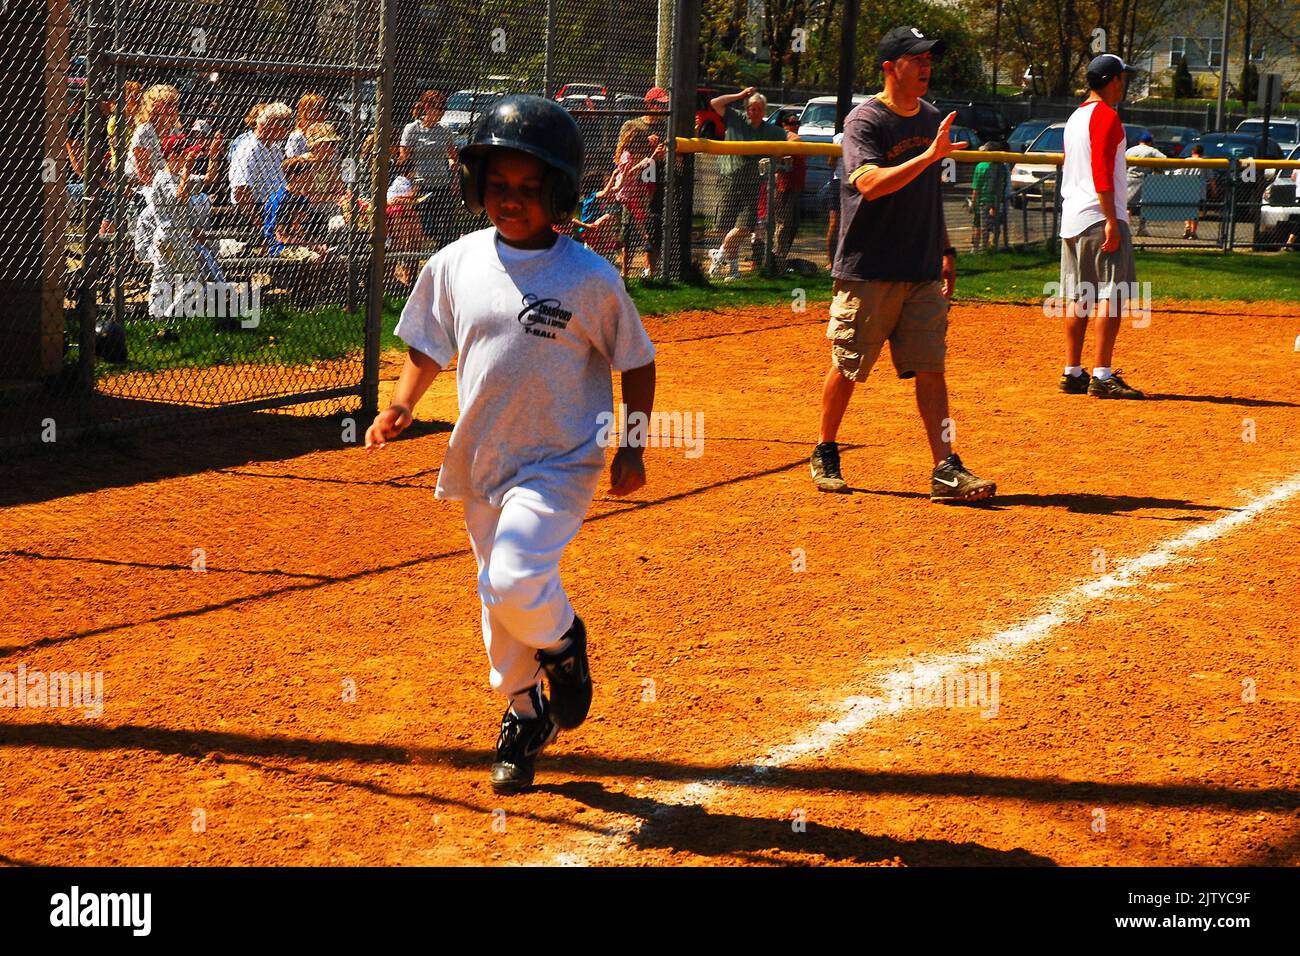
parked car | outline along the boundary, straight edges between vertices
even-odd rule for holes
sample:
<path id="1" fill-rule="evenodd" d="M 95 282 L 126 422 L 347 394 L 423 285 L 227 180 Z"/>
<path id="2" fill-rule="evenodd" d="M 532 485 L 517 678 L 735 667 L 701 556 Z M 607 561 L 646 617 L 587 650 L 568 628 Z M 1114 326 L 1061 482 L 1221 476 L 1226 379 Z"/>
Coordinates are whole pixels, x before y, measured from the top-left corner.
<path id="1" fill-rule="evenodd" d="M 560 87 L 555 96 L 556 101 L 563 101 L 567 96 L 580 95 L 596 95 L 605 96 L 609 93 L 606 88 L 600 84 L 592 83 L 566 83 Z"/>
<path id="2" fill-rule="evenodd" d="M 1014 164 L 1010 177 L 1013 189 L 1025 188 L 1050 177 L 1044 188 L 1048 194 L 1054 187 L 1058 167 L 1052 164 L 1027 162 Z M 1042 130 L 1029 146 L 1027 153 L 1063 153 L 1065 122 L 1056 122 Z M 1138 143 L 1144 133 L 1148 132 L 1147 128 L 1134 124 L 1123 124 L 1126 135 L 1126 149 Z"/>
<path id="3" fill-rule="evenodd" d="M 799 134 L 801 139 L 814 142 L 830 142 L 835 132 L 837 98 L 833 96 L 811 98 L 804 106 L 800 116 Z M 864 94 L 853 94 L 851 109 L 868 100 L 871 96 Z"/>
<path id="4" fill-rule="evenodd" d="M 506 94 L 493 90 L 479 90 L 465 89 L 454 92 L 448 97 L 445 112 L 439 124 L 452 132 L 455 144 L 459 147 L 467 142 L 473 123 L 497 101 Z"/>
<path id="5" fill-rule="evenodd" d="M 801 104 L 799 105 L 779 105 L 774 108 L 765 119 L 775 125 L 781 126 L 787 116 L 800 116 L 805 105 Z"/>
<path id="6" fill-rule="evenodd" d="M 1297 188 L 1300 184 L 1300 169 L 1280 169 L 1263 192 L 1263 203 L 1260 209 L 1260 236 L 1268 243 L 1285 241 L 1288 234 L 1300 234 L 1300 199 L 1297 195 Z M 1289 160 L 1300 160 L 1300 145 L 1296 145 L 1285 157 Z"/>
<path id="7" fill-rule="evenodd" d="M 582 93 L 566 95 L 558 100 L 561 106 L 570 112 L 579 111 L 588 111 L 606 108 L 606 96 L 599 94 L 589 94 Z"/>
<path id="8" fill-rule="evenodd" d="M 1005 138 L 1011 132 L 1011 126 L 1000 109 L 991 105 L 966 101 L 939 98 L 932 101 L 944 116 L 951 112 L 957 112 L 954 124 L 973 129 L 979 134 L 981 141 L 985 141 Z"/>
<path id="9" fill-rule="evenodd" d="M 1018 124 L 1007 139 L 1010 151 L 1025 152 L 1030 143 L 1047 127 L 1052 124 L 1051 120 L 1043 120 L 1031 119 Z"/>
<path id="10" fill-rule="evenodd" d="M 1182 157 L 1192 141 L 1201 136 L 1201 131 L 1193 128 L 1177 126 L 1153 126 L 1148 128 L 1153 138 L 1153 145 L 1168 157 L 1173 158 Z"/>
<path id="11" fill-rule="evenodd" d="M 1233 132 L 1229 133 L 1207 133 L 1189 145 L 1189 150 L 1198 143 L 1204 148 L 1204 159 L 1234 159 L 1256 158 L 1259 154 L 1259 137 L 1248 133 Z M 1259 203 L 1268 174 L 1257 177 L 1257 182 L 1247 182 L 1240 178 L 1236 181 L 1233 196 L 1235 203 L 1239 204 L 1234 217 L 1239 221 L 1252 222 L 1260 211 Z M 1208 203 L 1215 204 L 1225 202 L 1229 170 L 1206 170 L 1206 198 Z M 1270 159 L 1282 159 L 1284 154 L 1277 144 L 1270 139 L 1261 158 Z"/>
<path id="12" fill-rule="evenodd" d="M 1300 143 L 1300 119 L 1280 118 L 1271 118 L 1269 122 L 1268 138 L 1277 144 L 1284 155 Z M 1234 132 L 1252 136 L 1258 141 L 1263 133 L 1263 118 L 1242 120 Z"/>
<path id="13" fill-rule="evenodd" d="M 801 140 L 811 142 L 832 142 L 835 132 L 837 98 L 833 96 L 824 96 L 811 99 L 806 103 L 800 116 L 800 125 L 798 131 Z M 801 207 L 807 209 L 815 208 L 820 201 L 824 205 L 827 195 L 827 185 L 830 181 L 833 163 L 824 161 L 819 157 L 809 157 L 804 193 L 801 199 Z M 853 109 L 871 97 L 865 94 L 854 94 L 851 103 Z"/>

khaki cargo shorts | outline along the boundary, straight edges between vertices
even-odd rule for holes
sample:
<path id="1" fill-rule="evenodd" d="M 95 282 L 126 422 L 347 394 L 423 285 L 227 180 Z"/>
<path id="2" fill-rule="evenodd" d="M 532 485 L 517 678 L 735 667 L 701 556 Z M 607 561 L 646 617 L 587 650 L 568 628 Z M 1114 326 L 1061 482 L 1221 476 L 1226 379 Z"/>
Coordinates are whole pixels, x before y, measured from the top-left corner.
<path id="1" fill-rule="evenodd" d="M 942 294 L 942 281 L 915 282 L 835 279 L 827 335 L 831 342 L 833 365 L 846 377 L 856 382 L 865 381 L 887 340 L 894 366 L 900 378 L 911 378 L 918 372 L 944 372 L 945 366 L 947 319 L 949 302 Z"/>

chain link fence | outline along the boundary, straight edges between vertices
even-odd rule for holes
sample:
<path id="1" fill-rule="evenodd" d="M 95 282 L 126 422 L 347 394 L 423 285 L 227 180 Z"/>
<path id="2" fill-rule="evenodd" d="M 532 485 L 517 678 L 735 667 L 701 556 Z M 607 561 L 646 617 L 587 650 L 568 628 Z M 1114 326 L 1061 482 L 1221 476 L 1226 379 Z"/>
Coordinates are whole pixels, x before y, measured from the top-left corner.
<path id="1" fill-rule="evenodd" d="M 49 442 L 74 434 L 222 412 L 282 409 L 321 414 L 372 406 L 377 399 L 379 354 L 423 261 L 439 248 L 488 221 L 468 215 L 459 201 L 457 151 L 494 100 L 514 91 L 554 97 L 572 112 L 583 134 L 586 157 L 581 222 L 563 226 L 625 270 L 658 268 L 664 160 L 676 20 L 673 0 L 393 3 L 382 0 L 47 0 L 10 0 L 4 84 L 14 106 L 1 117 L 0 192 L 9 215 L 0 229 L 0 280 L 11 301 L 0 326 L 7 347 L 0 359 L 0 446 Z"/>

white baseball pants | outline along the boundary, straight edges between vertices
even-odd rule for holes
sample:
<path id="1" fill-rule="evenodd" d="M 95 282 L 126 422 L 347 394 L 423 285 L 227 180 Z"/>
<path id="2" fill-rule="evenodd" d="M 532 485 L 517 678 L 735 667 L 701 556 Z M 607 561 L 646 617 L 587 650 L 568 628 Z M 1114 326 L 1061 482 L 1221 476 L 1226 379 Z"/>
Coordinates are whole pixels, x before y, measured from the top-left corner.
<path id="1" fill-rule="evenodd" d="M 519 485 L 506 493 L 499 509 L 482 500 L 464 501 L 465 521 L 478 567 L 478 590 L 482 604 L 482 633 L 490 664 L 490 686 L 509 698 L 517 714 L 535 717 L 533 692 L 541 683 L 542 673 L 535 655 L 538 649 L 554 650 L 574 621 L 575 614 L 559 577 L 559 562 L 564 550 L 581 528 L 584 516 L 553 508 L 538 491 Z"/>

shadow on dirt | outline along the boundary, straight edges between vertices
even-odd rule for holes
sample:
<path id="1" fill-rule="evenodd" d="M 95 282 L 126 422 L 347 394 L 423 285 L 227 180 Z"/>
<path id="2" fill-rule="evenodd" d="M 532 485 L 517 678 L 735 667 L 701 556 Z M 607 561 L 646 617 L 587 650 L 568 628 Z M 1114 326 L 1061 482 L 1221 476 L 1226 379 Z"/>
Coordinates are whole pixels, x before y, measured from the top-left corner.
<path id="1" fill-rule="evenodd" d="M 783 863 L 782 853 L 821 856 L 827 860 L 864 864 L 896 861 L 906 866 L 1052 866 L 1054 861 L 1022 849 L 1003 851 L 972 843 L 955 843 L 944 840 L 900 840 L 805 820 L 798 831 L 792 819 L 753 817 L 711 811 L 701 806 L 668 804 L 649 798 L 609 790 L 597 782 L 574 782 L 538 787 L 539 791 L 560 795 L 597 810 L 641 819 L 642 824 L 629 838 L 636 849 L 668 849 L 704 857 L 737 856 L 753 862 Z"/>
<path id="2" fill-rule="evenodd" d="M 347 432 L 360 441 L 369 422 L 361 422 L 359 413 L 316 418 L 263 412 L 231 413 L 211 422 L 181 422 L 59 442 L 57 447 L 28 447 L 3 453 L 6 477 L 0 485 L 0 508 L 42 502 L 112 487 L 130 486 L 243 465 L 257 461 L 283 461 L 313 452 L 341 450 L 359 445 L 344 443 L 345 418 L 353 420 Z M 408 437 L 452 430 L 451 423 L 417 421 L 410 426 Z"/>

